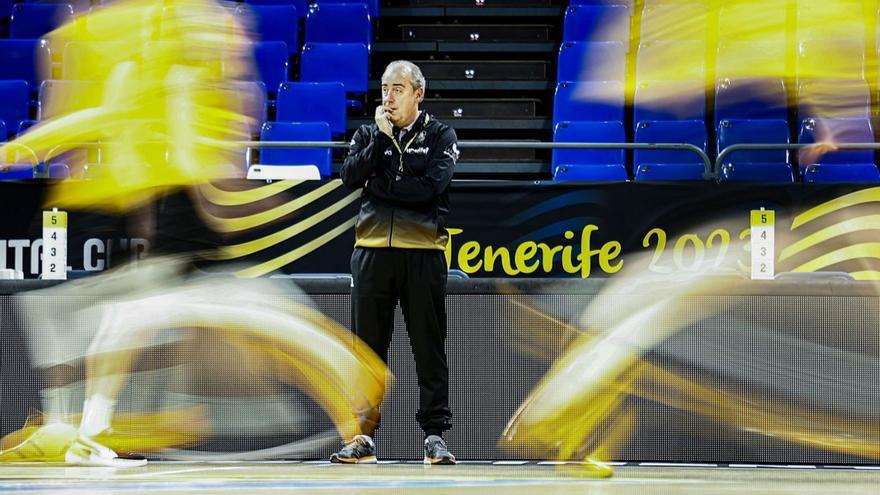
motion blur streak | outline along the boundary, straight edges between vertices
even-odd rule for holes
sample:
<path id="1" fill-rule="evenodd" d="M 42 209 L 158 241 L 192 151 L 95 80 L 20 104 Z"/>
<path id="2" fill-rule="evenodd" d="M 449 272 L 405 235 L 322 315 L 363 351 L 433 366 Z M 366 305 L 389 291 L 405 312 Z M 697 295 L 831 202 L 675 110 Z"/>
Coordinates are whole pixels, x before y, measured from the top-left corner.
<path id="1" fill-rule="evenodd" d="M 600 459 L 610 459 L 634 426 L 633 397 L 664 405 L 731 427 L 826 451 L 878 458 L 880 436 L 869 406 L 876 399 L 844 373 L 835 373 L 836 369 L 871 369 L 871 355 L 826 346 L 767 328 L 751 328 L 747 322 L 710 333 L 694 335 L 690 325 L 730 310 L 733 298 L 711 297 L 715 294 L 725 294 L 750 282 L 735 276 L 718 276 L 718 270 L 733 270 L 737 261 L 729 255 L 720 265 L 669 275 L 649 275 L 650 254 L 628 259 L 628 273 L 610 281 L 583 312 L 575 324 L 526 304 L 513 302 L 523 322 L 544 320 L 559 329 L 535 335 L 526 327 L 514 343 L 527 354 L 553 360 L 549 370 L 517 410 L 498 443 L 502 448 L 523 454 L 539 452 L 562 460 L 587 459 L 587 474 L 595 474 Z M 763 355 L 774 356 L 773 349 L 790 349 L 793 355 L 815 355 L 818 361 L 781 363 Z M 781 387 L 791 401 L 773 401 L 756 392 L 763 386 Z M 826 360 L 840 367 L 832 369 L 814 364 Z M 694 338 L 702 339 L 705 348 L 694 350 Z M 780 380 L 758 381 L 779 375 Z"/>
<path id="2" fill-rule="evenodd" d="M 121 0 L 82 15 L 48 35 L 51 46 L 65 54 L 61 77 L 50 77 L 44 92 L 45 102 L 40 123 L 13 141 L 14 146 L 0 147 L 0 156 L 12 155 L 16 145 L 28 146 L 41 158 L 62 152 L 74 178 L 89 179 L 61 181 L 47 197 L 47 205 L 113 212 L 126 212 L 175 187 L 202 183 L 217 178 L 241 176 L 243 151 L 232 142 L 248 139 L 256 122 L 248 116 L 254 114 L 235 79 L 254 73 L 248 32 L 236 25 L 237 20 L 229 10 L 210 0 Z"/>

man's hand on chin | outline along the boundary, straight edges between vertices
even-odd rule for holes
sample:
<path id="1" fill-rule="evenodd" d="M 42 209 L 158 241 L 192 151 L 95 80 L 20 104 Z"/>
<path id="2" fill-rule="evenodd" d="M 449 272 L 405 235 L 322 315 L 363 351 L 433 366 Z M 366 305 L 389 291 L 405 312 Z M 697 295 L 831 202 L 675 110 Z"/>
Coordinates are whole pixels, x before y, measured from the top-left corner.
<path id="1" fill-rule="evenodd" d="M 375 115 L 375 121 L 377 125 L 380 132 L 393 139 L 393 126 L 390 120 L 390 115 L 387 110 L 384 106 L 381 105 L 376 108 Z"/>

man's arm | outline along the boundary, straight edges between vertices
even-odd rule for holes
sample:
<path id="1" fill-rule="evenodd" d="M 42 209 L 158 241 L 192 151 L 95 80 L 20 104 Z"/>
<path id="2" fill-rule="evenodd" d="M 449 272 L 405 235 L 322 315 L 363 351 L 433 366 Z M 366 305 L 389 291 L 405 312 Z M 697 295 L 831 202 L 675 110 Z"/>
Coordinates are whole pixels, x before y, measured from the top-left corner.
<path id="1" fill-rule="evenodd" d="M 352 189 L 357 189 L 363 187 L 365 182 L 373 173 L 374 169 L 378 162 L 375 150 L 378 138 L 377 133 L 372 133 L 369 127 L 364 126 L 358 129 L 353 137 L 349 151 L 341 168 L 340 175 L 344 185 Z"/>
<path id="2" fill-rule="evenodd" d="M 418 177 L 391 173 L 381 174 L 370 180 L 367 186 L 367 190 L 370 194 L 390 202 L 402 204 L 418 204 L 427 203 L 441 194 L 450 183 L 458 157 L 457 140 L 456 134 L 452 128 L 448 128 L 438 140 L 438 144 L 432 152 L 431 159 L 427 172 L 424 177 Z"/>

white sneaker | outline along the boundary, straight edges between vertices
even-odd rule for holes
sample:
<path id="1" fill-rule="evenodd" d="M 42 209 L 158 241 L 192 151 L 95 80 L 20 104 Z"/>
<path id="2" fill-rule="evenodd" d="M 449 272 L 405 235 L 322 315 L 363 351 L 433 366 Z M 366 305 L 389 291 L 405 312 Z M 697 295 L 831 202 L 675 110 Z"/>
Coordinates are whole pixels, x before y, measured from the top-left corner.
<path id="1" fill-rule="evenodd" d="M 147 459 L 122 459 L 111 449 L 87 437 L 79 436 L 70 446 L 65 455 L 65 460 L 67 463 L 85 466 L 96 466 L 120 468 L 134 468 L 143 466 L 147 464 Z"/>

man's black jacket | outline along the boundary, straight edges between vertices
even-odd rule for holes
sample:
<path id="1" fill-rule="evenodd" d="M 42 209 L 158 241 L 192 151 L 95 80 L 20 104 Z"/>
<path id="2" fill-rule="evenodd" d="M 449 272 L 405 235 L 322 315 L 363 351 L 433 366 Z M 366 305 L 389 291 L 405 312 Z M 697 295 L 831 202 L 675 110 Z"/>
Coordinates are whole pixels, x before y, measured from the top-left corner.
<path id="1" fill-rule="evenodd" d="M 355 229 L 356 237 L 355 246 L 374 248 L 394 248 L 446 250 L 448 235 L 445 225 L 449 210 L 448 190 L 458 157 L 457 138 L 453 129 L 422 112 L 410 130 L 399 137 L 397 143 L 379 131 L 375 123 L 362 126 L 357 130 L 352 140 L 350 149 L 341 170 L 342 181 L 349 189 L 363 188 L 360 211 Z"/>

